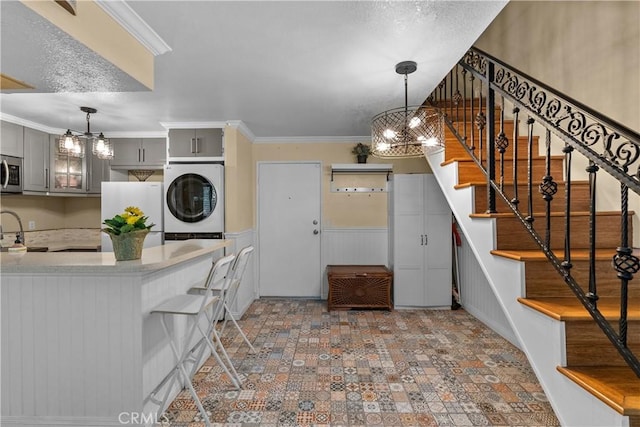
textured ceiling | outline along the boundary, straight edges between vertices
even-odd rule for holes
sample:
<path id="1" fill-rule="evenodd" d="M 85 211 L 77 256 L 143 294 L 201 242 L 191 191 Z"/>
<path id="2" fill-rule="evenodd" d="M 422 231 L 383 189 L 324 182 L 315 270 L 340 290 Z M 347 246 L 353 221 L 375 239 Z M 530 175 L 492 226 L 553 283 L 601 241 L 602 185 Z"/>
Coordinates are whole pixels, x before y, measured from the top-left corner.
<path id="1" fill-rule="evenodd" d="M 155 58 L 155 89 L 147 92 L 140 85 L 57 29 L 17 5 L 8 8 L 2 0 L 1 71 L 51 93 L 3 93 L 0 97 L 0 112 L 55 129 L 85 129 L 85 118 L 78 108 L 86 104 L 99 110 L 92 118 L 92 128 L 116 135 L 134 132 L 164 132 L 161 122 L 184 122 L 242 120 L 258 139 L 285 137 L 328 139 L 367 137 L 372 116 L 386 109 L 402 106 L 404 99 L 403 77 L 395 73 L 395 64 L 404 60 L 417 61 L 419 70 L 409 76 L 409 104 L 420 103 L 479 36 L 504 6 L 507 1 L 293 1 L 283 2 L 261 1 L 128 1 L 130 7 L 160 35 L 172 50 Z M 72 45 L 79 53 L 68 57 Z"/>

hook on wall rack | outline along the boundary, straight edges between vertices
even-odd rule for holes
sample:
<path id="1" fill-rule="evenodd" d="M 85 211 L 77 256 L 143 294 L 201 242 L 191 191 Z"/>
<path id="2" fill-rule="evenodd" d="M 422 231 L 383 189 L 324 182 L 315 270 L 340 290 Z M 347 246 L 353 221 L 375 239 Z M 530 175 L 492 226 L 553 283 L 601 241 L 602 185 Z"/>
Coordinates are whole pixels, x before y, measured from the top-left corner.
<path id="1" fill-rule="evenodd" d="M 393 164 L 331 164 L 331 192 L 339 192 L 343 193 L 352 192 L 384 192 L 388 191 L 388 185 L 389 177 L 392 172 Z M 382 174 L 386 175 L 385 187 L 339 187 L 334 183 L 334 174 Z"/>

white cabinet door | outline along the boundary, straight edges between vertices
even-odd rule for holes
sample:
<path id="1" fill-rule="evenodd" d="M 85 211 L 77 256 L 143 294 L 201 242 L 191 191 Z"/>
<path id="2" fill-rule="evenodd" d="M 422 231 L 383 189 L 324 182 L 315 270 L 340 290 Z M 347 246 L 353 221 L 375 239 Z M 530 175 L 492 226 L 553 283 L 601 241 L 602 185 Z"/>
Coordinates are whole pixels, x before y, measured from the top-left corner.
<path id="1" fill-rule="evenodd" d="M 49 191 L 49 166 L 50 161 L 49 148 L 49 135 L 44 132 L 28 128 L 24 128 L 24 132 L 23 191 L 44 192 Z"/>
<path id="2" fill-rule="evenodd" d="M 392 255 L 392 262 L 394 273 L 394 286 L 395 304 L 399 306 L 447 306 L 451 304 L 451 214 L 447 203 L 433 175 L 409 174 L 411 175 L 398 174 L 393 176 L 393 183 L 390 198 L 391 233 L 393 242 Z"/>

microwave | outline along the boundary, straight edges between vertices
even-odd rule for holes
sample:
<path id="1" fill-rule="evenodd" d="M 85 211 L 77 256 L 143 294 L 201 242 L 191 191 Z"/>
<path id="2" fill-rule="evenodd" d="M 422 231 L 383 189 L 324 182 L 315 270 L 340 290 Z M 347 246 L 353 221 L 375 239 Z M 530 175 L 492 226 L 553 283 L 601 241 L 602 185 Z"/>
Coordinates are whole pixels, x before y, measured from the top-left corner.
<path id="1" fill-rule="evenodd" d="M 22 193 L 22 159 L 17 157 L 1 155 L 0 158 L 0 169 L 1 173 L 0 182 L 0 191 L 3 193 Z"/>

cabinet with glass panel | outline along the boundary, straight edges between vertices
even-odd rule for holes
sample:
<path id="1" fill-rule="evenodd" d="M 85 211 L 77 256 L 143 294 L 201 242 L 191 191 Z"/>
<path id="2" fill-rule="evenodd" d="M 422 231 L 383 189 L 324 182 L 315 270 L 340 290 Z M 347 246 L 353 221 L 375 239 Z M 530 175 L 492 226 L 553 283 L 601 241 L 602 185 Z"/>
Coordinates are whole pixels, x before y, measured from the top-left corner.
<path id="1" fill-rule="evenodd" d="M 86 191 L 83 186 L 86 175 L 86 158 L 76 157 L 65 153 L 61 153 L 59 149 L 57 138 L 52 138 L 51 143 L 52 168 L 51 191 L 54 192 L 77 193 L 85 193 Z"/>

